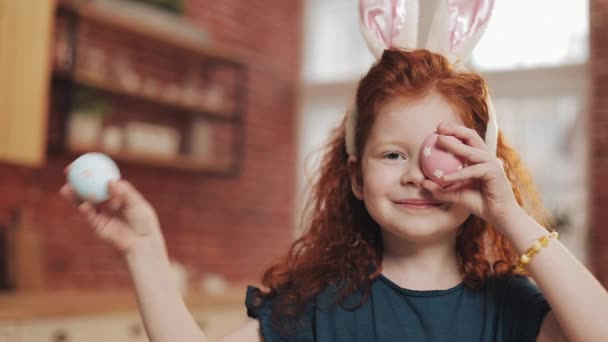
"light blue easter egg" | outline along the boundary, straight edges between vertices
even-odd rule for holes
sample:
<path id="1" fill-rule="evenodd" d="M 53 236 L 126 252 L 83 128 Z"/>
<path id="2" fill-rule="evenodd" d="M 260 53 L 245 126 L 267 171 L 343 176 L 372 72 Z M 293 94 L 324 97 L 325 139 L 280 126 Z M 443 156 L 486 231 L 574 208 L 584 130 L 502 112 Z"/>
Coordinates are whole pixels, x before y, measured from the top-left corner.
<path id="1" fill-rule="evenodd" d="M 118 180 L 121 178 L 119 169 L 115 162 L 109 157 L 102 153 L 86 153 L 78 158 L 70 165 L 67 177 L 68 182 L 72 187 L 76 193 L 81 199 L 95 203 L 103 202 L 109 198 L 108 189 L 108 182 Z"/>

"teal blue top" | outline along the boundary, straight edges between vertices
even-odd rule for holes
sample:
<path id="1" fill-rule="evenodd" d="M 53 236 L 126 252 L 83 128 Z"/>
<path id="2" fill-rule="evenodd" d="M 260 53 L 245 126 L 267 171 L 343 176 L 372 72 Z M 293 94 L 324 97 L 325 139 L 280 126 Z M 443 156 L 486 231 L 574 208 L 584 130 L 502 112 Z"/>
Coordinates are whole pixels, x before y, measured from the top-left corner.
<path id="1" fill-rule="evenodd" d="M 474 290 L 467 287 L 462 283 L 449 289 L 421 291 L 402 288 L 381 274 L 372 282 L 370 297 L 359 309 L 352 310 L 325 304 L 333 302 L 335 291 L 328 289 L 319 294 L 303 314 L 304 325 L 289 337 L 281 337 L 271 324 L 270 317 L 273 305 L 272 300 L 266 300 L 259 308 L 252 305 L 256 288 L 251 286 L 247 288 L 246 304 L 248 315 L 259 320 L 265 342 L 290 341 L 306 342 L 311 341 L 359 342 L 390 341 L 475 342 L 479 341 L 506 342 L 520 342 L 535 341 L 540 329 L 541 324 L 550 307 L 541 292 L 527 277 L 517 276 L 505 279 L 488 278 L 484 286 Z M 353 295 L 352 303 L 359 303 L 360 295 Z"/>

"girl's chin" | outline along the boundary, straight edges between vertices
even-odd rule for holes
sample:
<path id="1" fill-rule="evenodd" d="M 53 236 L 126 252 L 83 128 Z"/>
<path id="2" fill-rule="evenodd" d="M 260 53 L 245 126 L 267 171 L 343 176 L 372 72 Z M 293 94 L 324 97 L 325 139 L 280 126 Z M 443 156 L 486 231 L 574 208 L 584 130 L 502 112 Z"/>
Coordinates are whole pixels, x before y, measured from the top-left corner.
<path id="1" fill-rule="evenodd" d="M 393 241 L 397 240 L 407 244 L 416 243 L 424 244 L 425 243 L 437 243 L 443 241 L 452 241 L 456 236 L 458 232 L 458 227 L 438 227 L 437 225 L 431 226 L 427 226 L 419 224 L 415 227 L 408 225 L 406 226 L 402 225 L 388 229 L 383 229 L 383 233 Z"/>

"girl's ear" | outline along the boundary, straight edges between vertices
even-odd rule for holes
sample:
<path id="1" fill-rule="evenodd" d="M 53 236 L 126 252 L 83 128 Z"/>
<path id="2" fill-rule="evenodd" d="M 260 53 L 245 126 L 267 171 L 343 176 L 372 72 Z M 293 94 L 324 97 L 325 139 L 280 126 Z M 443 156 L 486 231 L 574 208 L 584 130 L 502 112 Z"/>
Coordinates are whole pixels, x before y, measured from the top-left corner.
<path id="1" fill-rule="evenodd" d="M 348 160 L 348 170 L 351 182 L 351 188 L 354 195 L 358 200 L 363 200 L 363 183 L 361 170 L 360 163 L 358 163 L 356 157 L 350 156 Z"/>

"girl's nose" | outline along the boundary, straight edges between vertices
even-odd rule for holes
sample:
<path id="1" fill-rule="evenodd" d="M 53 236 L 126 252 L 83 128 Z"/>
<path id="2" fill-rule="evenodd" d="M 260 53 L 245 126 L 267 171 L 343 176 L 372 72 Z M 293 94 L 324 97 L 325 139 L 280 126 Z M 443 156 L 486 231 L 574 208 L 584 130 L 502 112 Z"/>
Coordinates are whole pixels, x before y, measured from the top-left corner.
<path id="1" fill-rule="evenodd" d="M 404 185 L 411 184 L 416 186 L 421 187 L 424 179 L 426 178 L 417 159 L 412 163 L 408 163 L 403 172 L 401 179 L 401 184 Z"/>

